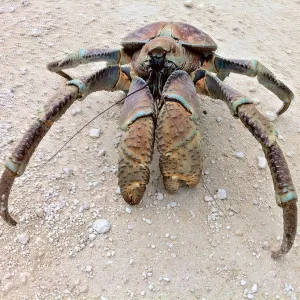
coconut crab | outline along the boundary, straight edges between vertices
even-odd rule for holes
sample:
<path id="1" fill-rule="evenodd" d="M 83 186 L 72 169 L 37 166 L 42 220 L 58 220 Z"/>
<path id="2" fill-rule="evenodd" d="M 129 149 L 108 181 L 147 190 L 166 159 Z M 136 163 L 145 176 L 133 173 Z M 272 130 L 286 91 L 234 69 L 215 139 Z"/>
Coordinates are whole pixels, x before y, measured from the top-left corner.
<path id="1" fill-rule="evenodd" d="M 16 222 L 8 213 L 8 199 L 14 179 L 23 173 L 33 153 L 41 140 L 51 127 L 72 104 L 76 100 L 82 100 L 93 92 L 103 90 L 113 91 L 118 90 L 128 92 L 121 117 L 120 128 L 127 133 L 120 146 L 120 155 L 118 181 L 123 198 L 131 205 L 138 204 L 142 198 L 149 180 L 149 171 L 156 135 L 160 160 L 159 164 L 166 190 L 172 193 L 176 192 L 182 181 L 189 186 L 196 186 L 200 180 L 202 165 L 201 140 L 198 121 L 200 113 L 198 94 L 204 94 L 223 100 L 228 106 L 233 116 L 240 119 L 262 146 L 272 174 L 277 203 L 283 210 L 283 218 L 284 228 L 282 245 L 278 251 L 273 253 L 274 258 L 281 257 L 291 249 L 295 238 L 297 225 L 297 196 L 285 158 L 276 140 L 276 133 L 272 125 L 255 107 L 250 99 L 222 82 L 232 72 L 257 78 L 260 83 L 275 94 L 284 104 L 277 114 L 281 114 L 287 110 L 293 98 L 293 92 L 269 70 L 257 60 L 240 60 L 223 58 L 214 53 L 218 45 L 202 31 L 188 24 L 176 22 L 157 22 L 143 27 L 129 34 L 122 42 L 122 48 L 115 50 L 94 49 L 89 51 L 83 49 L 62 59 L 48 64 L 48 70 L 55 72 L 68 80 L 55 96 L 50 99 L 38 119 L 30 127 L 14 149 L 11 156 L 7 161 L 0 182 L 0 214 L 7 223 L 15 226 Z M 97 61 L 106 61 L 109 66 L 89 76 L 74 79 L 62 70 Z"/>

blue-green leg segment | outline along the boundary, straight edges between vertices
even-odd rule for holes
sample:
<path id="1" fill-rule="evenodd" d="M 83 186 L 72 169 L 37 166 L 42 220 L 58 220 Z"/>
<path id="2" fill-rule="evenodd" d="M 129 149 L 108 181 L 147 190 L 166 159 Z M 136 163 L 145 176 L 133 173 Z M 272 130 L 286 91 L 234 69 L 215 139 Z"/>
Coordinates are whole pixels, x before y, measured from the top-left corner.
<path id="1" fill-rule="evenodd" d="M 120 66 L 110 66 L 90 76 L 70 82 L 65 86 L 53 97 L 46 104 L 38 119 L 32 124 L 16 146 L 12 153 L 10 158 L 6 161 L 5 168 L 0 181 L 0 215 L 9 225 L 16 225 L 16 221 L 11 217 L 8 211 L 8 200 L 11 188 L 16 177 L 22 175 L 32 155 L 42 139 L 50 129 L 53 123 L 59 119 L 73 103 L 77 99 L 82 98 L 95 91 L 104 90 L 128 90 L 130 85 L 130 79 Z"/>
<path id="2" fill-rule="evenodd" d="M 218 78 L 223 81 L 231 72 L 246 75 L 250 77 L 254 77 L 257 76 L 258 82 L 274 93 L 284 104 L 281 108 L 277 113 L 279 115 L 286 111 L 294 97 L 293 93 L 282 81 L 278 80 L 272 72 L 261 63 L 257 60 L 247 60 L 229 59 L 223 58 L 217 55 L 215 55 L 208 60 L 209 61 L 204 61 L 203 66 L 204 69 L 217 73 Z"/>
<path id="3" fill-rule="evenodd" d="M 261 144 L 270 168 L 273 180 L 277 203 L 283 210 L 283 219 L 284 227 L 282 244 L 280 250 L 273 253 L 272 257 L 277 258 L 282 256 L 290 250 L 293 244 L 297 230 L 297 206 L 296 202 L 298 198 L 294 186 L 284 155 L 277 142 L 276 137 L 276 133 L 271 122 L 258 111 L 253 104 L 242 99 L 247 99 L 238 92 L 224 83 L 219 79 L 207 72 L 202 74 L 203 77 L 196 82 L 197 91 L 210 95 L 213 98 L 218 98 L 226 102 L 235 116 L 238 117 L 260 143 Z"/>
<path id="4" fill-rule="evenodd" d="M 104 61 L 111 65 L 121 64 L 129 64 L 131 60 L 130 56 L 122 49 L 92 49 L 88 50 L 84 49 L 80 49 L 79 51 L 71 54 L 66 57 L 66 58 L 52 62 L 47 65 L 47 69 L 52 72 L 55 72 L 68 80 L 73 79 L 69 75 L 62 71 L 64 69 L 74 68 L 82 64 L 86 64 L 92 62 L 97 62 Z"/>

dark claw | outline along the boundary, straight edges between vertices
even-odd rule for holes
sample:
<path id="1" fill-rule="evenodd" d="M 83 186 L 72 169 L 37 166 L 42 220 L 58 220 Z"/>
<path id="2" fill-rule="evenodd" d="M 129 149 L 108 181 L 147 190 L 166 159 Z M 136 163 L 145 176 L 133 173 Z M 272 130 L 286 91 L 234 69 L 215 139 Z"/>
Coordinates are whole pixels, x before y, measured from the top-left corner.
<path id="1" fill-rule="evenodd" d="M 13 184 L 16 174 L 10 170 L 9 169 L 5 169 L 2 175 L 0 183 L 0 214 L 4 221 L 9 224 L 13 226 L 15 226 L 17 223 L 10 215 L 8 211 L 8 200 L 11 188 Z"/>
<path id="2" fill-rule="evenodd" d="M 278 116 L 282 114 L 289 108 L 290 104 L 290 102 L 288 103 L 284 103 L 282 106 L 276 113 Z"/>
<path id="3" fill-rule="evenodd" d="M 272 253 L 272 258 L 274 259 L 278 259 L 280 258 L 287 253 L 291 248 L 294 242 L 297 230 L 297 207 L 296 200 L 292 200 L 282 205 L 283 212 L 283 216 L 284 228 L 282 245 L 278 251 Z"/>

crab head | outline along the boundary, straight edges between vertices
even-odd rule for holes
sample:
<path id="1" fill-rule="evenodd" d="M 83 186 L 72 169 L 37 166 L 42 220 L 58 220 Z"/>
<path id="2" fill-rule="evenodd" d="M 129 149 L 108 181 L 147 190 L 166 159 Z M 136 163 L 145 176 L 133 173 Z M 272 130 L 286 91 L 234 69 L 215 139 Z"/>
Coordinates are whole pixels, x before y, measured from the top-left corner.
<path id="1" fill-rule="evenodd" d="M 135 69 L 138 70 L 138 74 L 143 77 L 148 78 L 151 84 L 150 86 L 152 90 L 153 95 L 160 97 L 164 85 L 167 79 L 175 70 L 183 68 L 186 60 L 186 51 L 183 46 L 179 44 L 176 40 L 170 37 L 162 36 L 153 39 L 143 46 L 140 51 L 136 52 L 133 59 L 135 65 Z"/>

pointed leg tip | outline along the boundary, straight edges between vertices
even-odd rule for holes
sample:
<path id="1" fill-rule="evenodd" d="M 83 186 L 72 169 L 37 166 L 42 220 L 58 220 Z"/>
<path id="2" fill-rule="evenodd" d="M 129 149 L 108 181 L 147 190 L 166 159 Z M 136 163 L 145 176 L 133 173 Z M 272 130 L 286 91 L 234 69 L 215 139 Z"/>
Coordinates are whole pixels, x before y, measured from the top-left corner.
<path id="1" fill-rule="evenodd" d="M 16 226 L 17 224 L 17 222 L 12 218 L 8 212 L 3 212 L 5 213 L 0 213 L 0 215 L 4 221 L 8 224 L 12 226 Z"/>

